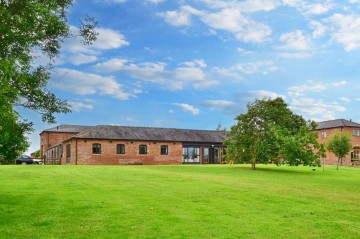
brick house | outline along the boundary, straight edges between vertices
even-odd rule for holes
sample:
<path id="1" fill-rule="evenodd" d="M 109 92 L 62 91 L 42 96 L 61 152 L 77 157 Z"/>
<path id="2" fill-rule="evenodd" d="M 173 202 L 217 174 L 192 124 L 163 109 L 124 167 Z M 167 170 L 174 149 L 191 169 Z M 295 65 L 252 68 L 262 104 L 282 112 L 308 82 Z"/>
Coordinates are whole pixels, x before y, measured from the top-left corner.
<path id="1" fill-rule="evenodd" d="M 40 134 L 41 142 L 41 156 L 46 164 L 68 164 L 91 165 L 110 165 L 133 164 L 206 164 L 222 163 L 224 160 L 225 148 L 223 144 L 225 137 L 225 131 L 196 130 L 163 128 L 137 127 L 103 125 L 93 126 L 61 125 L 59 126 L 45 130 Z"/>
<path id="2" fill-rule="evenodd" d="M 343 159 L 343 165 L 352 166 L 350 165 L 358 164 L 360 157 L 360 124 L 350 121 L 352 120 L 339 119 L 331 120 L 327 121 L 319 122 L 317 127 L 318 135 L 318 141 L 322 143 L 326 143 L 333 134 L 337 132 L 348 132 L 352 137 L 352 142 L 353 148 L 350 154 Z M 338 160 L 336 156 L 331 152 L 327 152 L 327 156 L 324 163 L 327 164 L 331 164 L 336 165 Z"/>

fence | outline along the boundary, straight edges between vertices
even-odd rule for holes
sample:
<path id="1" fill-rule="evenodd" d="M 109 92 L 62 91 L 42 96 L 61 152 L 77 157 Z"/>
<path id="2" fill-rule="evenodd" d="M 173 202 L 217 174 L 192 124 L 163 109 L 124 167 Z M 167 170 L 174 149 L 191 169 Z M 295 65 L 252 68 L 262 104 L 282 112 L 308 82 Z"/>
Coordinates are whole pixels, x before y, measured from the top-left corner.
<path id="1" fill-rule="evenodd" d="M 0 165 L 14 165 L 15 164 L 15 160 L 0 160 Z"/>

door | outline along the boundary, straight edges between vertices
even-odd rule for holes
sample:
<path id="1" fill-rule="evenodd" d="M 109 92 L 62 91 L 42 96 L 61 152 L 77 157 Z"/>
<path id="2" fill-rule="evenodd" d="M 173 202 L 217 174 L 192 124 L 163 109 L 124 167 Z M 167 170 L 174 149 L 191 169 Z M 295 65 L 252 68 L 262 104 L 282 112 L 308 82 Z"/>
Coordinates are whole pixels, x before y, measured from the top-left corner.
<path id="1" fill-rule="evenodd" d="M 66 163 L 69 164 L 70 164 L 71 158 L 71 146 L 72 145 L 68 144 L 66 146 Z"/>
<path id="2" fill-rule="evenodd" d="M 209 164 L 214 164 L 215 162 L 215 149 L 212 147 L 210 147 L 209 150 Z"/>

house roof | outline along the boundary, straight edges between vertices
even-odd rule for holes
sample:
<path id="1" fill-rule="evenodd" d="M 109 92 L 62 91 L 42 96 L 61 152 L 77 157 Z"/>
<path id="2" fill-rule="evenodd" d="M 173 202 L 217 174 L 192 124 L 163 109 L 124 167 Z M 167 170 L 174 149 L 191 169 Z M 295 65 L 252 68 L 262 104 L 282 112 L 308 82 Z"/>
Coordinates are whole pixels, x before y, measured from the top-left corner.
<path id="1" fill-rule="evenodd" d="M 320 122 L 318 122 L 317 130 L 324 129 L 334 128 L 347 127 L 356 127 L 360 128 L 360 124 L 358 123 L 343 119 L 335 119 L 337 120 L 332 120 Z"/>
<path id="2" fill-rule="evenodd" d="M 119 126 L 101 125 L 97 125 L 99 126 L 92 127 L 78 134 L 73 136 L 72 138 L 86 139 L 109 139 L 138 140 L 161 141 L 167 141 L 189 143 L 199 142 L 204 143 L 223 143 L 226 137 L 226 132 L 222 131 L 198 130 L 186 129 L 164 128 L 141 127 Z"/>
<path id="3" fill-rule="evenodd" d="M 79 133 L 83 131 L 92 127 L 94 126 L 90 126 L 74 125 L 63 125 L 65 124 L 48 129 L 47 129 L 42 132 L 54 132 L 71 133 Z"/>

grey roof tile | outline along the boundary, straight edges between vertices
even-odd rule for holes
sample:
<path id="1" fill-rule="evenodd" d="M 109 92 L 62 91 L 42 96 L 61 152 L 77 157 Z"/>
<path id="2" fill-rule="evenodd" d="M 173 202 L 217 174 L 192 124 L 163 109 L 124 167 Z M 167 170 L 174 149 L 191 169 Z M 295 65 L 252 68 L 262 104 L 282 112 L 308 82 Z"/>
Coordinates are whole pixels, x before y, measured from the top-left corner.
<path id="1" fill-rule="evenodd" d="M 334 128 L 345 127 L 359 127 L 360 129 L 360 124 L 355 122 L 343 119 L 335 119 L 337 120 L 332 120 L 320 122 L 318 122 L 317 130 L 324 129 Z"/>
<path id="2" fill-rule="evenodd" d="M 83 131 L 92 127 L 94 126 L 73 125 L 63 125 L 65 124 L 48 129 L 47 129 L 42 132 L 54 132 L 71 133 L 79 133 Z"/>
<path id="3" fill-rule="evenodd" d="M 138 140 L 161 141 L 167 141 L 189 143 L 199 142 L 204 143 L 223 143 L 226 137 L 226 132 L 222 131 L 198 130 L 186 129 L 164 128 L 140 127 L 120 126 L 98 125 L 76 135 L 72 138 L 91 139 L 109 139 Z"/>

